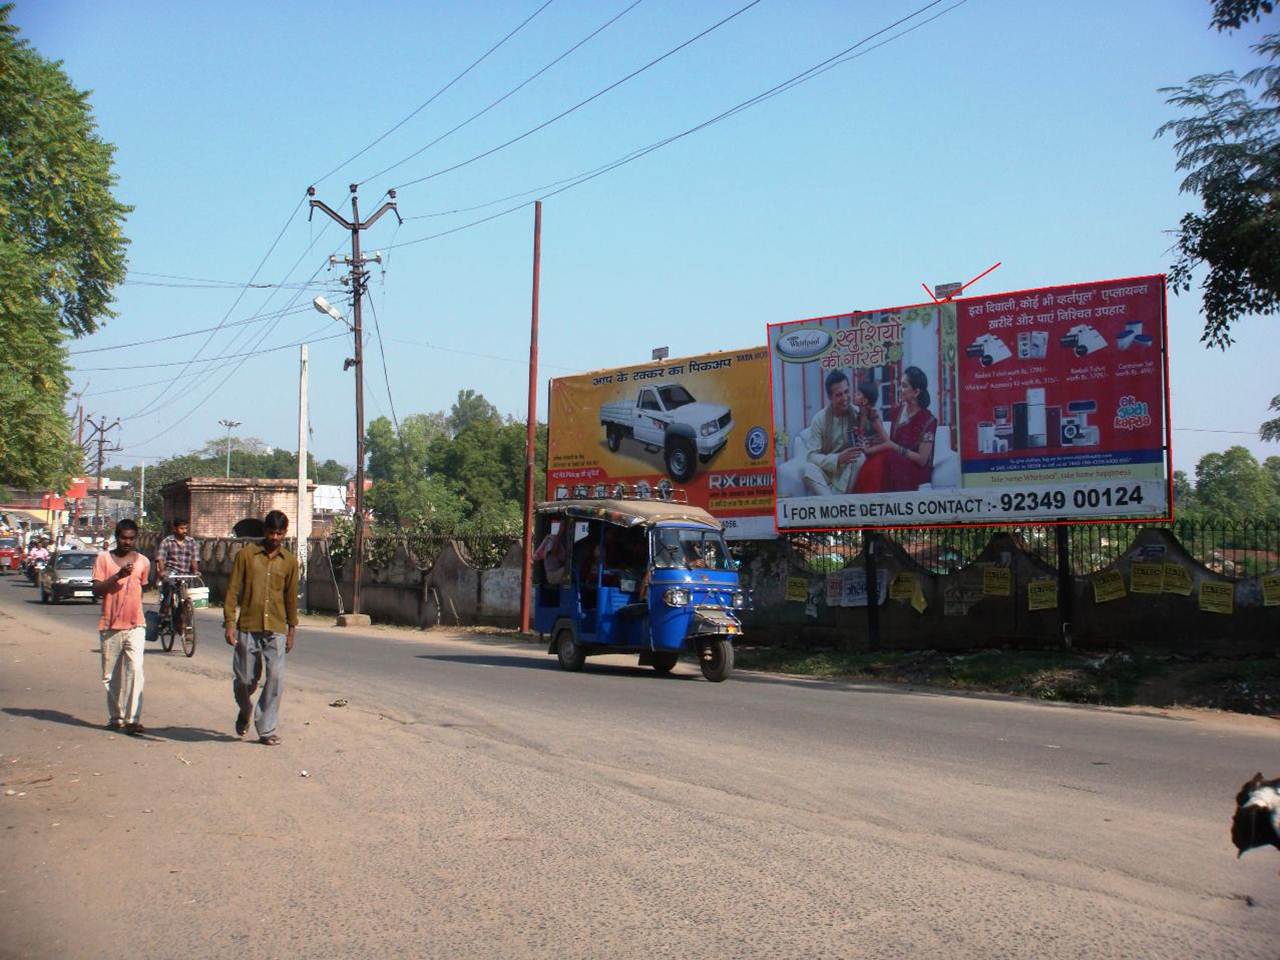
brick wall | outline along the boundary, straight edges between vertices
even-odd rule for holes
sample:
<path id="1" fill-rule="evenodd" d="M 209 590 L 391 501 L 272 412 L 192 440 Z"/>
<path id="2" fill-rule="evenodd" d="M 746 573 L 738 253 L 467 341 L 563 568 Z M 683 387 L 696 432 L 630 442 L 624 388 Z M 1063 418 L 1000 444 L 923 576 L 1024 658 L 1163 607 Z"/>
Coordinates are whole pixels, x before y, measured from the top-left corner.
<path id="1" fill-rule="evenodd" d="M 231 536 L 236 524 L 245 519 L 261 520 L 270 510 L 282 510 L 289 518 L 289 529 L 296 532 L 298 516 L 297 480 L 291 479 L 216 478 L 195 477 L 169 483 L 162 489 L 164 522 L 167 530 L 175 516 L 186 516 L 190 522 L 190 534 L 198 538 L 218 538 Z M 305 509 L 310 509 L 310 503 L 315 484 L 309 481 Z"/>

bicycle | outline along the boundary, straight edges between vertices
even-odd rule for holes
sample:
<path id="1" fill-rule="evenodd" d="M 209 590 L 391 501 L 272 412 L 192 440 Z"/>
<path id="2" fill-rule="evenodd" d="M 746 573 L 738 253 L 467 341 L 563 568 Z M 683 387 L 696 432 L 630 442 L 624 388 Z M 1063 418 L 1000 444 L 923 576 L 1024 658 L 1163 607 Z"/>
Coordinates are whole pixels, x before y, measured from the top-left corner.
<path id="1" fill-rule="evenodd" d="M 174 588 L 170 595 L 170 605 L 167 616 L 160 617 L 157 629 L 157 638 L 165 652 L 172 651 L 176 638 L 181 637 L 183 652 L 189 658 L 194 655 L 197 640 L 194 610 L 202 597 L 207 604 L 208 591 L 199 575 L 173 575 L 165 578 L 174 582 Z"/>

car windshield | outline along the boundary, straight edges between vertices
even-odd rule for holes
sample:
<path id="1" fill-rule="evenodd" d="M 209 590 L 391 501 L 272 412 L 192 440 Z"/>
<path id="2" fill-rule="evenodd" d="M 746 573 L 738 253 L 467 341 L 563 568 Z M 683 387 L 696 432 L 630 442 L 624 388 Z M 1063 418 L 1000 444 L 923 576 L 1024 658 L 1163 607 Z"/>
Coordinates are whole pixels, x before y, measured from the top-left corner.
<path id="1" fill-rule="evenodd" d="M 57 557 L 55 564 L 56 568 L 62 570 L 73 570 L 90 569 L 94 565 L 95 555 L 87 553 L 82 554 L 68 554 Z"/>
<path id="2" fill-rule="evenodd" d="M 16 549 L 18 545 L 16 538 L 0 538 L 0 549 Z"/>
<path id="3" fill-rule="evenodd" d="M 697 402 L 684 387 L 677 385 L 659 388 L 659 392 L 666 409 L 671 410 Z"/>
<path id="4" fill-rule="evenodd" d="M 724 571 L 737 569 L 719 531 L 682 528 L 658 528 L 654 534 L 653 562 L 655 567 L 669 569 L 708 569 Z"/>

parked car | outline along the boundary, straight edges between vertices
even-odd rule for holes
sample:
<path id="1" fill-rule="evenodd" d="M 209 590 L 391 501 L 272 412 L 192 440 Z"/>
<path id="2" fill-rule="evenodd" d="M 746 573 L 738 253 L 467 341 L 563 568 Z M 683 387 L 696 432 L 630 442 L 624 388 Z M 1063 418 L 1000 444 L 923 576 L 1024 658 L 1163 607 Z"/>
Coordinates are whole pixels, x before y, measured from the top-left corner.
<path id="1" fill-rule="evenodd" d="M 39 584 L 41 601 L 49 604 L 71 599 L 94 601 L 92 589 L 92 572 L 97 555 L 95 551 L 75 550 L 66 550 L 55 553 L 40 575 Z"/>
<path id="2" fill-rule="evenodd" d="M 605 429 L 609 451 L 617 452 L 625 438 L 642 443 L 648 453 L 662 451 L 667 474 L 682 484 L 694 476 L 699 462 L 706 463 L 725 445 L 734 425 L 730 409 L 724 405 L 699 402 L 680 384 L 668 384 L 663 386 L 642 388 L 634 401 L 605 404 L 600 411 L 600 420 Z"/>
<path id="3" fill-rule="evenodd" d="M 20 540 L 14 536 L 0 537 L 0 575 L 5 575 L 20 568 L 23 553 Z"/>

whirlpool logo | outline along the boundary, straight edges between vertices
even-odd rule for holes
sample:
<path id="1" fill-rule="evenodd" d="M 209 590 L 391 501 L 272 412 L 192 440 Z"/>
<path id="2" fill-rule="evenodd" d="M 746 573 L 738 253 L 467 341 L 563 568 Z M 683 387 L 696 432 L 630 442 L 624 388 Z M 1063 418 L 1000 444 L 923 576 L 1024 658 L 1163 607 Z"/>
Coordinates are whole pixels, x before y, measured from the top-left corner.
<path id="1" fill-rule="evenodd" d="M 746 432 L 745 443 L 746 451 L 749 457 L 754 460 L 762 458 L 768 447 L 768 433 L 762 426 L 755 426 Z"/>
<path id="2" fill-rule="evenodd" d="M 781 334 L 775 344 L 775 351 L 784 361 L 797 362 L 812 360 L 829 349 L 833 341 L 832 335 L 828 331 L 816 328 L 805 328 Z"/>

